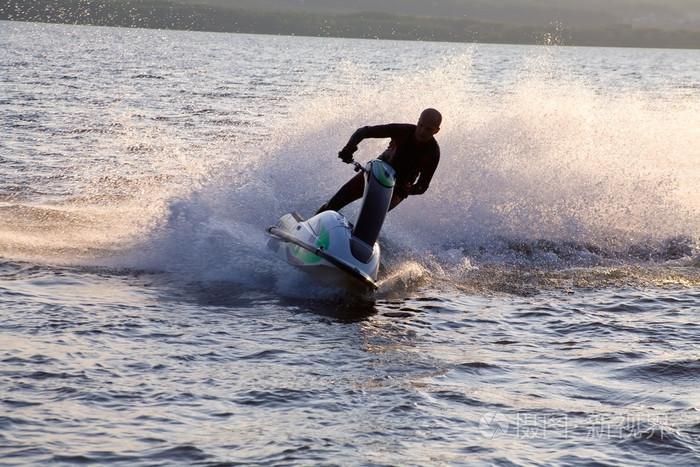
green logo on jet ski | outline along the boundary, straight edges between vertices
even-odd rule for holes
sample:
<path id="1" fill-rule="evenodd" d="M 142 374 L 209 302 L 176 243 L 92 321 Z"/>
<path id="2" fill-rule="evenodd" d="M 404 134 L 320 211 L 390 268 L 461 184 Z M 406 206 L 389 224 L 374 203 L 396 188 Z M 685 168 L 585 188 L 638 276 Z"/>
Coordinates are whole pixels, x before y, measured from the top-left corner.
<path id="1" fill-rule="evenodd" d="M 290 245 L 290 249 L 292 250 L 294 256 L 301 261 L 308 264 L 313 264 L 319 262 L 322 258 L 310 251 L 297 245 Z M 315 245 L 319 249 L 327 250 L 330 243 L 330 237 L 329 233 L 325 227 L 321 224 L 319 235 L 316 240 Z"/>
<path id="2" fill-rule="evenodd" d="M 388 188 L 394 187 L 395 183 L 395 173 L 393 168 L 384 162 L 376 159 L 372 165 L 372 173 L 375 178 L 380 182 L 380 184 Z"/>

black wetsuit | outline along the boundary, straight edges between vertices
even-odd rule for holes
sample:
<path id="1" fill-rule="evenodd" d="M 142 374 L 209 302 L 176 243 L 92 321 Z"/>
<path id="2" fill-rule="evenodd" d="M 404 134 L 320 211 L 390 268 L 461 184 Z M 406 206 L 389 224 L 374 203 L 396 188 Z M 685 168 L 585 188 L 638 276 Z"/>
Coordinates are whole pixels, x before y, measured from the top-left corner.
<path id="1" fill-rule="evenodd" d="M 363 140 L 367 138 L 391 138 L 390 144 L 379 158 L 390 164 L 396 172 L 396 184 L 390 207 L 392 209 L 409 195 L 418 195 L 424 193 L 427 189 L 439 162 L 440 156 L 440 149 L 434 137 L 423 144 L 415 140 L 416 124 L 399 124 L 395 123 L 385 125 L 371 126 L 366 126 L 359 129 L 352 135 L 346 147 L 355 148 Z M 364 178 L 363 174 L 358 174 L 348 182 L 325 204 L 317 211 L 332 210 L 337 211 L 351 202 L 361 197 L 364 189 Z"/>

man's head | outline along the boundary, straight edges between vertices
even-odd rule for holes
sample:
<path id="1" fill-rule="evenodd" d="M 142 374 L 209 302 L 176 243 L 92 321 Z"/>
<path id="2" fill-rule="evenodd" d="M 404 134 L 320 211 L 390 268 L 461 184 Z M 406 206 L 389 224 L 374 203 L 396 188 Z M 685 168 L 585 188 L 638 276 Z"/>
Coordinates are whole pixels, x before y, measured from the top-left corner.
<path id="1" fill-rule="evenodd" d="M 432 108 L 428 108 L 422 112 L 418 121 L 415 133 L 415 137 L 418 142 L 424 143 L 428 141 L 439 131 L 442 118 L 440 112 Z"/>

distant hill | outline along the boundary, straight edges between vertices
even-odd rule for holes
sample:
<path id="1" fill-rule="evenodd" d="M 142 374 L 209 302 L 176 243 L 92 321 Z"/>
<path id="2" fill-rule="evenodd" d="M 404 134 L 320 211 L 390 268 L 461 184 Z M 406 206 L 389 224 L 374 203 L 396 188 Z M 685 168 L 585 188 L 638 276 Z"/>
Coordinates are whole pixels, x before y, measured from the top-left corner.
<path id="1" fill-rule="evenodd" d="M 29 21 L 130 27 L 313 36 L 464 42 L 641 47 L 700 48 L 700 0 L 644 0 L 644 7 L 636 0 L 540 0 L 394 0 L 224 0 L 63 0 L 0 0 L 0 20 Z M 645 22 L 657 24 L 654 28 L 639 26 Z M 393 13 L 397 8 L 402 14 Z"/>
<path id="2" fill-rule="evenodd" d="M 398 14 L 410 16 L 426 16 L 478 20 L 529 26 L 546 26 L 553 23 L 558 23 L 567 28 L 611 26 L 616 24 L 637 27 L 671 30 L 700 30 L 700 0 L 694 0 L 435 0 L 431 1 L 423 0 L 179 0 L 185 4 L 196 4 L 230 8 L 300 11 L 325 14 L 375 12 Z"/>

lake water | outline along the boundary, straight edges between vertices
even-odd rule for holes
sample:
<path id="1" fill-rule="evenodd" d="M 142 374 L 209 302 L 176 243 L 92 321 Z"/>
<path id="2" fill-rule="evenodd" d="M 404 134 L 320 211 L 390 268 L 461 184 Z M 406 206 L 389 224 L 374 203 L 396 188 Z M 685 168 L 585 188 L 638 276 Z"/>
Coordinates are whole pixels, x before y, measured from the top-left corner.
<path id="1" fill-rule="evenodd" d="M 0 162 L 0 463 L 7 465 L 368 465 L 699 465 L 700 457 L 700 50 L 613 49 L 429 43 L 219 34 L 0 22 Z M 372 297 L 347 297 L 342 291 L 322 287 L 266 250 L 264 229 L 290 210 L 309 217 L 353 172 L 335 156 L 358 126 L 414 121 L 424 107 L 438 107 L 445 119 L 437 137 L 443 156 L 428 193 L 407 200 L 390 214 L 380 240 L 384 253 L 379 290 Z M 380 153 L 387 141 L 363 141 L 356 159 L 368 160 Z M 353 219 L 357 205 L 343 211 Z"/>

